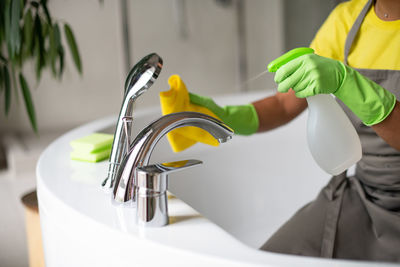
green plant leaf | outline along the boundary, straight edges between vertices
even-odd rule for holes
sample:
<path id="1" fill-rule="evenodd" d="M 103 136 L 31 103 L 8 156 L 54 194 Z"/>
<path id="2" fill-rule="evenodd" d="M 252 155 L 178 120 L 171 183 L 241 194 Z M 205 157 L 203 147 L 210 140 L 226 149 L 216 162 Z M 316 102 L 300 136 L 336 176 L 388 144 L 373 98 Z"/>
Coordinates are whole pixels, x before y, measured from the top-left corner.
<path id="1" fill-rule="evenodd" d="M 33 24 L 33 19 L 31 10 L 29 9 L 26 13 L 24 17 L 24 43 L 25 51 L 26 55 L 32 55 L 32 53 L 33 47 L 32 49 L 33 43 L 33 31 L 34 33 Z"/>
<path id="2" fill-rule="evenodd" d="M 36 117 L 33 103 L 29 88 L 27 83 L 22 73 L 19 73 L 19 78 L 20 86 L 22 91 L 25 104 L 26 108 L 29 118 L 32 128 L 36 134 L 38 132 L 37 129 Z"/>
<path id="3" fill-rule="evenodd" d="M 42 36 L 45 40 L 46 38 L 50 33 L 51 25 L 48 24 L 46 20 L 45 22 L 44 19 L 41 24 L 42 24 Z"/>
<path id="4" fill-rule="evenodd" d="M 57 77 L 56 63 L 57 59 L 57 51 L 58 47 L 56 41 L 55 27 L 54 26 L 50 28 L 49 43 L 49 51 L 48 53 L 50 62 L 50 66 L 52 71 L 53 77 Z"/>
<path id="5" fill-rule="evenodd" d="M 21 37 L 19 24 L 21 11 L 21 1 L 17 0 L 13 0 L 15 1 L 11 1 L 11 6 L 10 27 L 10 49 L 11 54 L 9 55 L 11 59 L 15 59 L 17 53 L 20 51 Z"/>
<path id="6" fill-rule="evenodd" d="M 66 38 L 68 44 L 72 55 L 73 60 L 77 69 L 80 74 L 82 74 L 82 70 L 81 61 L 77 45 L 72 30 L 68 24 L 64 24 L 64 31 Z"/>
<path id="7" fill-rule="evenodd" d="M 61 41 L 61 37 L 60 30 L 58 24 L 54 24 L 53 28 L 54 32 L 55 41 L 57 48 L 58 49 L 61 45 L 62 47 Z"/>
<path id="8" fill-rule="evenodd" d="M 64 69 L 64 60 L 65 54 L 63 46 L 62 48 L 61 46 L 58 52 L 59 60 L 59 78 L 61 79 Z"/>
<path id="9" fill-rule="evenodd" d="M 36 66 L 36 77 L 38 81 L 40 80 L 41 76 L 41 71 L 45 64 L 44 55 L 44 41 L 42 29 L 42 23 L 41 23 L 39 15 L 37 14 L 35 18 L 34 25 L 35 43 L 35 48 Z"/>
<path id="10" fill-rule="evenodd" d="M 15 68 L 13 64 L 10 64 L 8 69 L 10 72 L 10 79 L 11 89 L 14 89 L 15 99 L 18 106 L 19 104 L 19 91 L 17 85 L 17 81 Z"/>
<path id="11" fill-rule="evenodd" d="M 64 49 L 62 45 L 61 36 L 60 30 L 58 24 L 55 24 L 54 27 L 54 32 L 55 42 L 57 49 L 57 54 L 59 62 L 59 68 L 58 77 L 61 79 L 64 68 Z"/>
<path id="12" fill-rule="evenodd" d="M 0 72 L 0 96 L 4 90 L 4 77 L 3 70 L 1 67 Z"/>
<path id="13" fill-rule="evenodd" d="M 46 16 L 47 21 L 49 25 L 52 25 L 52 21 L 49 11 L 47 7 L 47 0 L 41 0 L 40 3 L 43 9 Z"/>
<path id="14" fill-rule="evenodd" d="M 10 77 L 9 72 L 7 66 L 4 66 L 2 72 L 3 70 L 3 78 L 5 94 L 5 114 L 8 115 L 10 109 L 11 99 L 11 88 Z"/>
<path id="15" fill-rule="evenodd" d="M 35 54 L 36 60 L 35 67 L 36 79 L 39 81 L 41 77 L 42 64 L 41 55 L 41 51 L 40 47 L 39 40 L 36 39 L 35 50 Z"/>
<path id="16" fill-rule="evenodd" d="M 30 4 L 35 8 L 39 8 L 39 3 L 36 1 L 31 1 Z"/>
<path id="17" fill-rule="evenodd" d="M 6 65 L 8 62 L 2 54 L 0 52 L 0 62 L 1 60 L 3 64 Z"/>
<path id="18" fill-rule="evenodd" d="M 4 21 L 2 17 L 0 17 L 0 21 L 1 21 L 0 24 L 0 44 L 3 44 L 3 40 L 5 39 L 3 28 L 4 30 L 4 25 L 3 27 L 2 23 Z"/>
<path id="19" fill-rule="evenodd" d="M 4 26 L 5 18 L 4 14 L 6 10 L 6 1 L 1 0 L 0 3 L 0 44 L 2 44 L 5 39 L 5 34 L 4 30 L 5 24 Z"/>
<path id="20" fill-rule="evenodd" d="M 11 47 L 10 26 L 10 13 L 11 1 L 5 1 L 4 18 L 4 28 L 5 32 L 4 33 L 8 51 L 9 55 L 10 55 L 12 51 Z"/>

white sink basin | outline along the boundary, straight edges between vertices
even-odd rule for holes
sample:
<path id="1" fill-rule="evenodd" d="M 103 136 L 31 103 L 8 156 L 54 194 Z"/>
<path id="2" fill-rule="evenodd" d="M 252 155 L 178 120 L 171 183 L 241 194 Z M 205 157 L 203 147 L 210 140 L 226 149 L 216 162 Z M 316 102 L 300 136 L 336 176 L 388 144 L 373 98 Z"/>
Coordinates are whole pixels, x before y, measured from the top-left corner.
<path id="1" fill-rule="evenodd" d="M 114 125 L 117 116 L 105 118 L 78 128 L 59 138 L 46 149 L 38 162 L 37 175 L 38 196 L 45 254 L 46 266 L 153 266 L 157 265 L 170 266 L 373 266 L 393 266 L 389 264 L 324 259 L 286 255 L 266 252 L 257 249 L 298 209 L 316 196 L 329 178 L 314 162 L 307 148 L 305 134 L 306 114 L 281 129 L 248 137 L 235 136 L 231 141 L 216 148 L 203 145 L 197 145 L 179 154 L 172 153 L 165 137 L 157 145 L 151 159 L 151 163 L 188 159 L 199 159 L 205 163 L 201 166 L 170 175 L 169 190 L 179 198 L 169 200 L 170 225 L 159 228 L 139 228 L 133 224 L 135 209 L 111 205 L 110 196 L 101 189 L 100 184 L 106 175 L 107 161 L 95 164 L 71 161 L 69 141 Z M 134 127 L 137 132 L 161 114 L 157 108 L 135 113 Z M 261 97 L 260 93 L 246 96 L 225 97 L 223 103 L 244 103 Z"/>

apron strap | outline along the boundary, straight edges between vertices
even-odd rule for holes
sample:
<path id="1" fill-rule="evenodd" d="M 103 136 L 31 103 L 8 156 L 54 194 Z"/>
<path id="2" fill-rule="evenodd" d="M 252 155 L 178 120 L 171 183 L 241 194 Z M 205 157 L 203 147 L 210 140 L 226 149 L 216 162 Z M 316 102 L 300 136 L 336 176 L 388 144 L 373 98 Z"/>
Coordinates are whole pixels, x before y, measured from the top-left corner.
<path id="1" fill-rule="evenodd" d="M 342 203 L 345 187 L 346 189 L 347 183 L 346 172 L 345 172 L 336 176 L 332 179 L 328 188 L 326 188 L 327 197 L 329 201 L 326 208 L 326 215 L 324 228 L 322 238 L 320 256 L 324 258 L 333 258 L 337 228 L 339 218 L 342 205 Z"/>
<path id="2" fill-rule="evenodd" d="M 348 56 L 354 40 L 365 17 L 371 6 L 372 6 L 373 0 L 368 0 L 368 1 L 358 16 L 347 36 L 345 44 L 344 55 L 344 62 L 347 66 L 348 64 Z"/>

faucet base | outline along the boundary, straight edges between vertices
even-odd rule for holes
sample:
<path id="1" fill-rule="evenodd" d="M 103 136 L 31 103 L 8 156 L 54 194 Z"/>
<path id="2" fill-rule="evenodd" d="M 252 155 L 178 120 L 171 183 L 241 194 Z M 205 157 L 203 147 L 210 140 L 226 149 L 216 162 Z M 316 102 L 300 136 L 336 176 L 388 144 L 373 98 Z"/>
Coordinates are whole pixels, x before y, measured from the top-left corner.
<path id="1" fill-rule="evenodd" d="M 112 162 L 109 162 L 108 174 L 106 178 L 104 180 L 101 185 L 104 190 L 105 188 L 105 191 L 111 191 L 113 187 L 115 178 L 115 174 L 116 174 L 120 165 L 120 164 Z"/>
<path id="2" fill-rule="evenodd" d="M 144 227 L 158 227 L 167 225 L 169 222 L 167 200 L 167 193 L 153 193 L 149 197 L 148 189 L 143 189 L 137 188 L 137 200 L 136 202 L 137 208 L 136 225 Z"/>

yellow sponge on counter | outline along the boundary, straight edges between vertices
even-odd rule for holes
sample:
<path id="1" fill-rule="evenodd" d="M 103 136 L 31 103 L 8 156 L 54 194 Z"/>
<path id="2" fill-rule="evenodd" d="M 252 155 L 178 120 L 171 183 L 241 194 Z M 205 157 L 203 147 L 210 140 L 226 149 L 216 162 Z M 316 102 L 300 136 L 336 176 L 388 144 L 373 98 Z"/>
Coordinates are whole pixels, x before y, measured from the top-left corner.
<path id="1" fill-rule="evenodd" d="M 109 134 L 99 133 L 94 133 L 87 136 L 74 140 L 69 143 L 74 150 L 70 154 L 71 159 L 76 160 L 90 162 L 98 162 L 108 158 L 111 152 L 112 145 L 113 141 L 113 135 Z"/>

